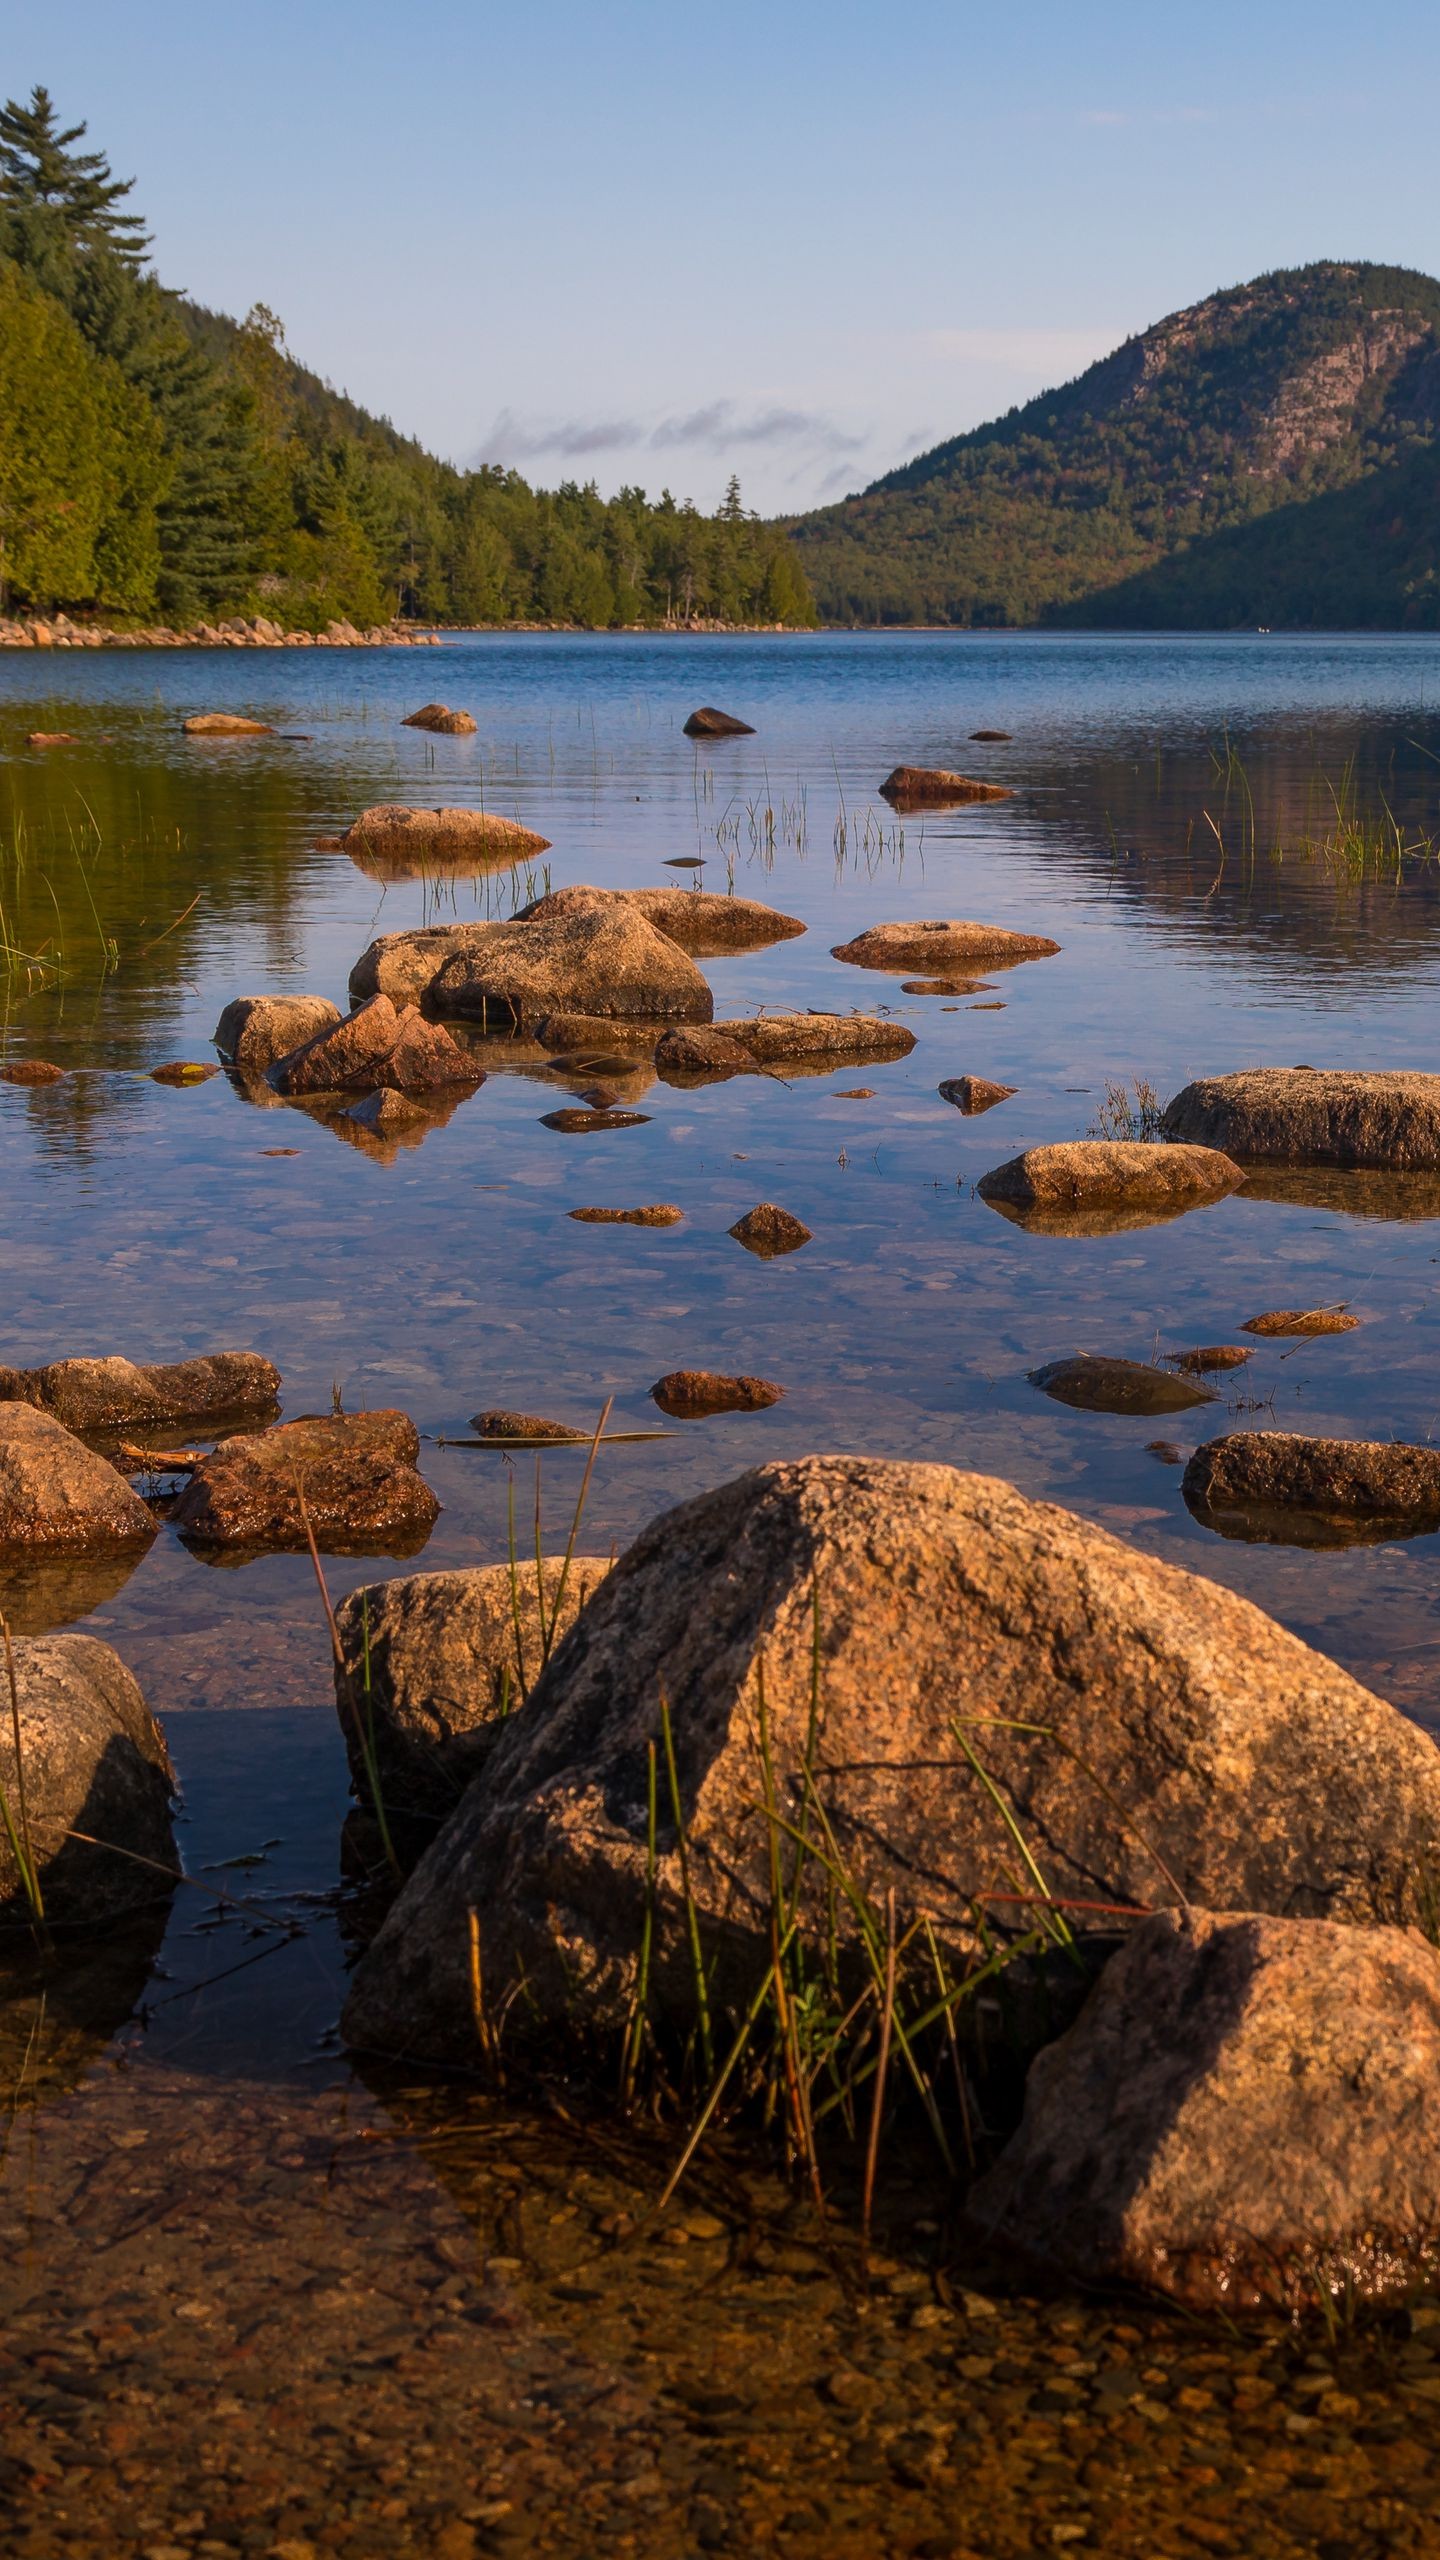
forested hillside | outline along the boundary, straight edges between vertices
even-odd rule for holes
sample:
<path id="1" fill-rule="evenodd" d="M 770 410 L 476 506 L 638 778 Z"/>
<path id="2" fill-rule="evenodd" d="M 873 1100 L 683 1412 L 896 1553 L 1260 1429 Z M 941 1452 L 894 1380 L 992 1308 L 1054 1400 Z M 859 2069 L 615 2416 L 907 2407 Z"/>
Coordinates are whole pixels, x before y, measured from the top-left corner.
<path id="1" fill-rule="evenodd" d="M 256 610 L 291 628 L 319 628 L 335 616 L 370 625 L 398 614 L 446 622 L 548 621 L 601 627 L 679 619 L 808 624 L 814 617 L 807 586 L 785 533 L 745 513 L 736 483 L 716 515 L 630 489 L 605 502 L 591 486 L 539 492 L 507 469 L 456 470 L 334 391 L 290 357 L 278 317 L 257 305 L 242 324 L 200 309 L 163 287 L 149 266 L 147 233 L 101 153 L 82 150 L 85 126 L 62 127 L 47 91 L 0 110 L 0 608 L 95 610 L 111 621 L 161 616 L 174 623 Z"/>
<path id="2" fill-rule="evenodd" d="M 1050 623 L 1223 627 L 1248 623 L 1430 628 L 1440 624 L 1437 500 L 1440 454 L 1440 283 L 1406 269 L 1328 263 L 1270 275 L 1171 316 L 1065 386 L 925 454 L 856 497 L 801 519 L 793 532 L 826 620 L 991 625 Z"/>

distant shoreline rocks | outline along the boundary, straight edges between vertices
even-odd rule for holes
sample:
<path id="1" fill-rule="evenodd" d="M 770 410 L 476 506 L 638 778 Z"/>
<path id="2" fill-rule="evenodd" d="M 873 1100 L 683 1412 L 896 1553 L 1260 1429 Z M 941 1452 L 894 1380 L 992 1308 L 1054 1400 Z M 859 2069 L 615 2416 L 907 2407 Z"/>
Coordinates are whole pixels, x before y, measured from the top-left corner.
<path id="1" fill-rule="evenodd" d="M 62 612 L 50 616 L 0 619 L 0 648 L 82 649 L 91 648 L 227 648 L 439 646 L 439 630 L 393 623 L 362 630 L 346 620 L 332 619 L 322 630 L 286 630 L 263 616 L 241 617 L 177 627 L 160 624 L 121 629 L 98 623 L 79 624 Z"/>

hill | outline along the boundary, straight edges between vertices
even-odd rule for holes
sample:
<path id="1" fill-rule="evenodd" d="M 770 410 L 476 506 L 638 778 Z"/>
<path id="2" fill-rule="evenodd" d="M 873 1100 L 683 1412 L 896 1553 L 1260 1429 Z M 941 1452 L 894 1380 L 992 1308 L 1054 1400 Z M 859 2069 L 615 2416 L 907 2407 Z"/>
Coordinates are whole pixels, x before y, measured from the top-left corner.
<path id="1" fill-rule="evenodd" d="M 101 153 L 80 151 L 84 125 L 63 129 L 46 90 L 0 108 L 0 606 L 103 614 L 108 622 L 185 621 L 258 611 L 290 628 L 320 628 L 334 616 L 370 625 L 399 614 L 445 623 L 545 622 L 601 628 L 672 621 L 811 624 L 814 606 L 786 533 L 745 512 L 736 482 L 715 515 L 631 488 L 605 502 L 591 485 L 539 492 L 507 469 L 458 470 L 364 410 L 291 357 L 277 316 L 259 304 L 239 323 L 167 290 L 149 268 L 145 229 Z"/>
<path id="2" fill-rule="evenodd" d="M 1170 316 L 1064 386 L 925 453 L 856 496 L 800 519 L 790 528 L 826 621 L 1014 625 L 1437 627 L 1440 613 L 1440 282 L 1408 269 L 1328 262 L 1267 275 Z"/>

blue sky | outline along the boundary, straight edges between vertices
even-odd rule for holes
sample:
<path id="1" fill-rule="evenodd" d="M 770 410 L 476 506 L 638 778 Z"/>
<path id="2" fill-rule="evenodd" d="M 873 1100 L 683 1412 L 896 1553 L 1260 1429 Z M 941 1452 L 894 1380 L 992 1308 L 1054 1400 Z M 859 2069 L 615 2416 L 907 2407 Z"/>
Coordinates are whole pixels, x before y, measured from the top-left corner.
<path id="1" fill-rule="evenodd" d="M 526 0 L 500 8 L 455 0 L 250 0 L 242 9 L 163 0 L 2 0 L 5 92 L 43 80 L 136 185 L 164 278 L 237 315 L 261 299 L 280 311 L 295 351 L 338 385 L 455 460 L 505 459 L 546 484 L 568 475 L 716 500 L 732 467 L 750 504 L 770 511 L 841 494 L 913 452 L 1059 380 L 1168 311 L 1270 267 L 1352 255 L 1440 271 L 1440 194 L 1434 182 L 1440 12 L 1415 0 L 1309 0 L 1111 1 L 937 0 L 730 0 L 726 7 Z"/>

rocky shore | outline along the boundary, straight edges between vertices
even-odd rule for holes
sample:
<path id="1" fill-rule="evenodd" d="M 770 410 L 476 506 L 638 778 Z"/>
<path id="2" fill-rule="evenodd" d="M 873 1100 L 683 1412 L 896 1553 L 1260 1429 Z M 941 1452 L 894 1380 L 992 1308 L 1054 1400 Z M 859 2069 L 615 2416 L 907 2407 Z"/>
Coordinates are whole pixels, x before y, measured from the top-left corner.
<path id="1" fill-rule="evenodd" d="M 46 618 L 0 619 L 0 648 L 78 649 L 93 648 L 232 648 L 440 646 L 440 633 L 396 623 L 361 630 L 347 621 L 333 619 L 322 629 L 285 630 L 263 616 L 232 617 L 213 624 L 203 621 L 190 626 L 147 625 L 120 629 L 97 623 L 78 624 L 62 612 Z"/>

